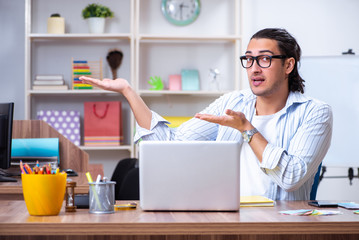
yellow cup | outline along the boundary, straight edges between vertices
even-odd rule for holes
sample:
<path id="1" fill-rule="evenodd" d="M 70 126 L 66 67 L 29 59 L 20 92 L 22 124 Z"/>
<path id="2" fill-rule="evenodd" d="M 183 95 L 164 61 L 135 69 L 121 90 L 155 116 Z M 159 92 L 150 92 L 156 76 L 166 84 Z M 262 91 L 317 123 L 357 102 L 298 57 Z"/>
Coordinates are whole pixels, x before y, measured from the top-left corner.
<path id="1" fill-rule="evenodd" d="M 30 215 L 58 215 L 61 209 L 64 199 L 65 192 L 66 188 L 66 181 L 67 173 L 59 173 L 57 174 L 42 175 L 36 174 L 21 174 L 22 182 L 23 194 L 28 211 Z"/>

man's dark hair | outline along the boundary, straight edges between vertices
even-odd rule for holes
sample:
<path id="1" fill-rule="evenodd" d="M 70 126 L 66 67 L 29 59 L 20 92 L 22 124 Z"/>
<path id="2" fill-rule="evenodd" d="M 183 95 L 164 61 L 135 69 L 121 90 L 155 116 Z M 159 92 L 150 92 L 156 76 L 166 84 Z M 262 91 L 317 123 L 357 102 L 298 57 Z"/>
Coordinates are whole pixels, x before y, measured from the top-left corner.
<path id="1" fill-rule="evenodd" d="M 301 54 L 301 49 L 297 42 L 295 38 L 288 33 L 285 29 L 275 28 L 268 28 L 261 30 L 254 34 L 251 39 L 259 39 L 263 38 L 267 39 L 276 40 L 281 54 L 285 55 L 289 58 L 293 57 L 295 60 L 295 64 L 293 69 L 288 78 L 289 84 L 289 91 L 298 92 L 304 93 L 304 79 L 299 75 L 298 68 L 298 64 L 300 60 Z"/>

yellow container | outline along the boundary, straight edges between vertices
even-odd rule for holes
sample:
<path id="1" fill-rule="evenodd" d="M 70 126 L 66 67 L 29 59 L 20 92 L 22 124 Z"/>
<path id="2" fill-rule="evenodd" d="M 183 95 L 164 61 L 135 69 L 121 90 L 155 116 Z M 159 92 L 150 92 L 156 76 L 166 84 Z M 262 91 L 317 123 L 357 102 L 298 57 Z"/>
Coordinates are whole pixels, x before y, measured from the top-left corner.
<path id="1" fill-rule="evenodd" d="M 60 17 L 50 17 L 49 19 L 48 17 L 47 33 L 52 34 L 64 34 L 65 32 L 65 22 L 64 18 Z"/>
<path id="2" fill-rule="evenodd" d="M 66 188 L 66 181 L 67 173 L 59 173 L 57 174 L 42 175 L 36 174 L 22 174 L 22 182 L 23 194 L 28 211 L 30 215 L 58 215 L 61 209 L 62 205 L 64 201 L 64 197 Z"/>

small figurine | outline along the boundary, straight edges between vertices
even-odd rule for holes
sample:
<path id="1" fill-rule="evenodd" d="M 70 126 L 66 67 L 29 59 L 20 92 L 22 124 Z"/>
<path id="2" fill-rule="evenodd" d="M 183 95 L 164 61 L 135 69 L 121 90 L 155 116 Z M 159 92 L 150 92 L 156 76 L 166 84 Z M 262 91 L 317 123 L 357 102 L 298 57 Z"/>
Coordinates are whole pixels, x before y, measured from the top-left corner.
<path id="1" fill-rule="evenodd" d="M 153 77 L 152 76 L 148 82 L 148 83 L 153 87 L 149 89 L 151 90 L 162 90 L 164 89 L 164 85 L 160 77 L 156 76 Z"/>
<path id="2" fill-rule="evenodd" d="M 212 67 L 209 71 L 210 85 L 210 90 L 212 90 L 219 91 L 220 89 L 218 75 L 220 74 L 219 70 L 215 68 L 216 69 L 212 69 Z"/>

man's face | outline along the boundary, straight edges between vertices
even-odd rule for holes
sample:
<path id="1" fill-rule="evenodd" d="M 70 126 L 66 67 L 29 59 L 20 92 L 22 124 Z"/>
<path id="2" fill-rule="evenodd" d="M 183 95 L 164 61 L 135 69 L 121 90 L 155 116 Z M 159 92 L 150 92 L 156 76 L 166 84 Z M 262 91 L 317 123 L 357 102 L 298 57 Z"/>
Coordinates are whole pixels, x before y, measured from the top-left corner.
<path id="1" fill-rule="evenodd" d="M 284 59 L 284 65 L 282 59 L 278 59 L 272 58 L 270 67 L 266 68 L 261 68 L 255 60 L 251 67 L 247 69 L 247 73 L 250 86 L 251 89 L 254 94 L 261 97 L 272 97 L 277 95 L 288 94 L 288 76 L 290 72 L 288 69 L 288 59 Z M 271 56 L 276 55 L 282 55 L 278 48 L 277 41 L 269 39 L 261 38 L 263 39 L 253 39 L 249 42 L 246 53 L 246 57 L 251 56 L 255 57 L 261 55 L 267 55 Z"/>

